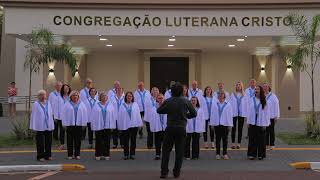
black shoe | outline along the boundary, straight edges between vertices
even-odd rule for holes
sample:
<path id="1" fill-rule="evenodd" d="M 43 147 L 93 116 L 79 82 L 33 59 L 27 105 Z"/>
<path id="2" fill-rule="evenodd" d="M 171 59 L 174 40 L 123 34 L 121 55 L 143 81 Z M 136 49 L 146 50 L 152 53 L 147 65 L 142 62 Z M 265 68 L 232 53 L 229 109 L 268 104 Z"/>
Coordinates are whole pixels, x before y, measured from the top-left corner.
<path id="1" fill-rule="evenodd" d="M 160 177 L 161 179 L 165 179 L 168 178 L 168 174 L 161 174 Z"/>
<path id="2" fill-rule="evenodd" d="M 248 156 L 248 159 L 251 160 L 255 160 L 255 157 L 251 156 Z"/>
<path id="3" fill-rule="evenodd" d="M 198 160 L 200 158 L 198 157 L 192 157 L 192 160 Z"/>
<path id="4" fill-rule="evenodd" d="M 153 159 L 156 160 L 160 160 L 160 156 L 157 156 Z"/>
<path id="5" fill-rule="evenodd" d="M 175 172 L 174 170 L 173 174 L 174 178 L 179 178 L 180 176 L 180 170 L 179 172 Z"/>
<path id="6" fill-rule="evenodd" d="M 135 160 L 135 156 L 133 155 L 131 155 L 130 158 L 131 160 Z"/>
<path id="7" fill-rule="evenodd" d="M 128 156 L 124 156 L 123 160 L 128 160 L 129 159 Z"/>
<path id="8" fill-rule="evenodd" d="M 258 157 L 259 160 L 263 160 L 265 158 L 261 157 Z"/>

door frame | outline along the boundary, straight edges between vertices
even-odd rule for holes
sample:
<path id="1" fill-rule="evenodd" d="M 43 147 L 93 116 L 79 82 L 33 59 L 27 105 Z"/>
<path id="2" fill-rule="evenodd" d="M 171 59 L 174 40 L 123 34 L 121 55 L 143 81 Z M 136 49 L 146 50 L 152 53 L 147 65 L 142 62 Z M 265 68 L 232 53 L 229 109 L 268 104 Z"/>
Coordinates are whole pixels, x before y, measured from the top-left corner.
<path id="1" fill-rule="evenodd" d="M 201 81 L 201 59 L 200 54 L 201 56 L 201 50 L 141 50 L 142 62 L 140 65 L 140 70 L 143 70 L 143 73 L 140 74 L 144 77 L 140 77 L 138 78 L 143 80 L 147 89 L 150 89 L 150 81 L 151 83 L 150 74 L 150 58 L 153 57 L 188 57 L 189 59 L 189 75 L 188 80 L 189 78 L 189 83 L 190 85 L 193 80 L 197 80 L 200 85 Z"/>

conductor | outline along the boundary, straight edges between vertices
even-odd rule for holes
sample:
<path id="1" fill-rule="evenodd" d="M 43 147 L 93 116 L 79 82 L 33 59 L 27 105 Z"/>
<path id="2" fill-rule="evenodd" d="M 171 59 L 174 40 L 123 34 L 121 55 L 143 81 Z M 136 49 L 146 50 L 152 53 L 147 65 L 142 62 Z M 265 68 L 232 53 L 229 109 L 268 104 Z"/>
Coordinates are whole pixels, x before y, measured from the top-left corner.
<path id="1" fill-rule="evenodd" d="M 169 170 L 168 166 L 170 155 L 174 144 L 175 146 L 175 165 L 173 170 L 173 174 L 175 178 L 179 178 L 184 154 L 184 148 L 186 135 L 186 131 L 187 119 L 191 119 L 197 116 L 197 112 L 193 107 L 190 101 L 182 96 L 183 90 L 183 86 L 179 83 L 175 83 L 171 88 L 172 97 L 164 101 L 156 111 L 160 114 L 167 114 L 167 126 L 164 137 L 162 150 L 163 154 L 161 165 L 161 174 L 160 178 L 167 178 Z"/>

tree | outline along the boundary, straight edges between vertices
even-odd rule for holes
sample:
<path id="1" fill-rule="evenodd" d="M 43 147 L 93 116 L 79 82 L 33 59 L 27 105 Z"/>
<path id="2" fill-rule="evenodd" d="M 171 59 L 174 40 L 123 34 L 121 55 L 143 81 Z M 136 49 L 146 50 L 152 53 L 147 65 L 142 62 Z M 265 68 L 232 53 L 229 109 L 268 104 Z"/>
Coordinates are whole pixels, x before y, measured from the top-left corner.
<path id="1" fill-rule="evenodd" d="M 317 38 L 317 34 L 319 30 L 320 26 L 320 14 L 313 17 L 312 20 L 308 20 L 305 16 L 294 13 L 292 13 L 287 16 L 291 23 L 290 24 L 292 30 L 295 36 L 299 39 L 301 44 L 292 52 L 287 55 L 286 59 L 291 66 L 295 69 L 299 70 L 302 72 L 306 72 L 310 79 L 311 87 L 312 106 L 311 113 L 313 123 L 316 124 L 315 100 L 314 76 L 316 69 L 315 69 L 320 56 L 320 47 L 316 42 Z"/>
<path id="2" fill-rule="evenodd" d="M 66 63 L 69 67 L 73 75 L 75 74 L 77 66 L 76 63 L 76 58 L 70 47 L 66 44 L 62 44 L 58 45 L 54 43 L 54 36 L 51 31 L 43 27 L 38 29 L 33 30 L 30 36 L 30 40 L 25 47 L 27 49 L 26 58 L 24 65 L 24 69 L 29 71 L 29 96 L 27 109 L 28 117 L 30 120 L 31 104 L 31 97 L 32 75 L 34 73 L 38 73 L 42 65 L 54 61 Z"/>

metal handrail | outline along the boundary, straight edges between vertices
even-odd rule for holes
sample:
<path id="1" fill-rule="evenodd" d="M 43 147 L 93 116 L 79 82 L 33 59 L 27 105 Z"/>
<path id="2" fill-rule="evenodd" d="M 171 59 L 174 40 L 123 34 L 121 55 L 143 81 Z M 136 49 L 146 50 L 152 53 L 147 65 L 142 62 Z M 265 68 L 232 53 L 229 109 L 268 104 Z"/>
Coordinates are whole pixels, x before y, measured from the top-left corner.
<path id="1" fill-rule="evenodd" d="M 29 96 L 16 96 L 16 104 L 27 104 L 29 99 Z M 4 105 L 7 105 L 8 103 L 8 97 L 0 97 L 0 103 Z M 37 99 L 37 95 L 32 95 L 31 98 L 31 103 L 35 102 Z"/>

